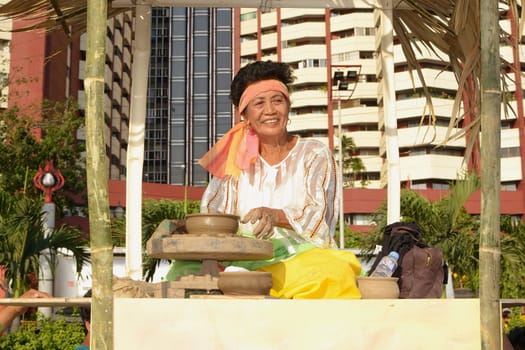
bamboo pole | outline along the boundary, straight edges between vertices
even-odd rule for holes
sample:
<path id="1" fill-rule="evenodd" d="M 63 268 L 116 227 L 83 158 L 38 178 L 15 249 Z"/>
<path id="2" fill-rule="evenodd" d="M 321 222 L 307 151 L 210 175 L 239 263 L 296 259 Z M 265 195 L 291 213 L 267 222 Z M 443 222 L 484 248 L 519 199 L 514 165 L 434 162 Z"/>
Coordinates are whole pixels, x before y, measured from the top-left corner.
<path id="1" fill-rule="evenodd" d="M 0 298 L 0 305 L 9 306 L 16 306 L 39 307 L 45 307 L 68 306 L 87 306 L 91 305 L 92 298 L 78 297 L 54 297 L 50 298 Z"/>
<path id="2" fill-rule="evenodd" d="M 498 0 L 480 0 L 480 7 L 481 83 L 480 111 L 481 115 L 481 211 L 480 234 L 479 262 L 480 270 L 480 316 L 482 349 L 500 349 L 502 345 L 500 311 L 500 291 L 499 287 L 500 279 L 500 197 L 500 128 L 501 98 L 500 75 L 499 32 Z"/>
<path id="3" fill-rule="evenodd" d="M 88 192 L 88 203 L 91 240 L 92 280 L 91 337 L 91 350 L 108 350 L 113 349 L 113 295 L 112 286 L 113 264 L 113 251 L 110 228 L 107 161 L 105 149 L 104 94 L 104 77 L 107 12 L 107 0 L 89 0 L 87 4 L 87 32 L 86 63 L 84 85 L 86 96 L 86 161 Z"/>

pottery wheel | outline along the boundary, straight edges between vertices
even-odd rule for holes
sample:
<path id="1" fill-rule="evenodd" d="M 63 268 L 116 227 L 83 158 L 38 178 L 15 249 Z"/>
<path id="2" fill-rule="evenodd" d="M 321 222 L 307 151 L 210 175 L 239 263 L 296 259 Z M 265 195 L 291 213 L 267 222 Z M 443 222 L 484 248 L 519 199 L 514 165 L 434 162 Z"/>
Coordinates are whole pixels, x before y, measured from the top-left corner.
<path id="1" fill-rule="evenodd" d="M 220 261 L 243 260 L 255 260 L 268 259 L 273 257 L 273 244 L 269 241 L 227 234 L 217 235 L 172 234 L 166 237 L 150 239 L 147 243 L 147 254 L 154 258 L 173 260 L 216 260 Z"/>

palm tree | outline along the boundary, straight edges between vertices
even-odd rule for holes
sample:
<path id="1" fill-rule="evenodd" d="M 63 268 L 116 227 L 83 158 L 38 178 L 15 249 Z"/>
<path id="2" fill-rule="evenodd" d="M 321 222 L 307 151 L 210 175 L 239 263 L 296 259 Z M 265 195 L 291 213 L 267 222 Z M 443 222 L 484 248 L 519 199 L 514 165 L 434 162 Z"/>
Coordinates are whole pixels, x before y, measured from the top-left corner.
<path id="1" fill-rule="evenodd" d="M 463 206 L 472 193 L 480 188 L 479 178 L 474 174 L 470 174 L 452 184 L 450 191 L 447 196 L 433 202 L 413 190 L 403 190 L 401 194 L 401 212 L 403 221 L 414 221 L 418 223 L 425 233 L 423 240 L 430 246 L 436 246 L 441 248 L 448 265 L 453 273 L 454 282 L 475 291 L 479 290 L 479 259 L 480 225 L 477 218 L 468 214 Z M 502 298 L 519 298 L 525 296 L 525 256 L 522 252 L 525 248 L 525 223 L 503 215 L 501 219 L 501 266 L 502 276 L 500 284 Z M 375 220 L 378 224 L 373 233 L 364 239 L 360 237 L 360 243 L 365 245 L 365 250 L 368 256 L 372 257 L 372 252 L 376 245 L 381 243 L 382 233 L 386 224 L 386 207 L 382 206 L 375 214 Z"/>
<path id="2" fill-rule="evenodd" d="M 523 298 L 525 295 L 525 256 L 522 251 L 525 251 L 525 223 L 521 221 L 517 221 L 508 216 L 501 217 L 501 229 L 502 233 L 501 242 L 502 255 L 501 268 L 501 293 L 503 298 Z"/>
<path id="3" fill-rule="evenodd" d="M 479 225 L 475 219 L 466 212 L 463 206 L 471 194 L 479 188 L 479 178 L 473 173 L 460 178 L 452 185 L 449 193 L 438 201 L 432 202 L 413 190 L 402 190 L 401 195 L 401 212 L 402 220 L 406 222 L 413 221 L 417 222 L 425 233 L 423 240 L 427 245 L 440 247 L 447 263 L 453 272 L 460 276 L 469 276 L 468 284 L 471 289 L 477 290 L 479 284 L 477 276 L 478 268 L 478 257 L 479 237 L 478 233 Z M 382 233 L 387 224 L 386 215 L 386 206 L 383 205 L 375 214 L 374 220 L 377 224 L 376 230 L 367 240 L 365 251 L 370 256 L 376 245 L 381 243 Z"/>
<path id="4" fill-rule="evenodd" d="M 402 0 L 397 5 L 405 5 L 404 9 L 397 8 L 394 13 L 394 30 L 410 65 L 409 69 L 414 69 L 422 82 L 429 110 L 422 118 L 431 118 L 431 124 L 435 125 L 435 118 L 430 93 L 424 82 L 421 66 L 417 60 L 415 52 L 424 47 L 434 52 L 440 51 L 448 57 L 448 65 L 456 76 L 458 87 L 448 133 L 444 143 L 456 136 L 465 135 L 467 140 L 466 161 L 471 160 L 471 167 L 480 171 L 482 181 L 481 192 L 483 199 L 480 224 L 480 255 L 481 265 L 480 278 L 482 286 L 480 296 L 482 349 L 500 347 L 500 306 L 499 301 L 500 291 L 493 281 L 500 279 L 500 255 L 501 251 L 499 206 L 500 200 L 499 192 L 500 180 L 499 172 L 500 158 L 499 152 L 501 123 L 500 108 L 501 102 L 505 102 L 505 84 L 503 84 L 503 95 L 500 82 L 516 81 L 516 98 L 518 105 L 518 120 L 523 119 L 521 75 L 517 50 L 514 51 L 514 64 L 506 62 L 499 55 L 499 43 L 505 41 L 517 48 L 522 31 L 522 24 L 518 25 L 518 15 L 522 5 L 516 0 L 455 0 Z M 510 18 L 511 26 L 510 33 L 494 29 L 499 27 L 498 19 L 506 15 Z M 456 135 L 451 135 L 452 130 L 461 120 L 464 124 L 463 129 Z M 479 153 L 481 127 L 483 126 L 483 153 Z M 478 155 L 485 166 L 479 166 Z M 512 109 L 506 108 L 507 113 Z"/>
<path id="5" fill-rule="evenodd" d="M 354 182 L 358 179 L 359 175 L 366 171 L 364 164 L 361 158 L 355 156 L 356 148 L 353 138 L 343 135 L 341 138 L 342 152 L 343 160 L 342 158 L 343 172 L 343 187 L 347 188 L 350 187 L 354 187 Z M 368 183 L 367 179 L 361 178 L 360 182 L 362 187 L 365 187 Z M 334 150 L 334 154 L 339 154 L 339 150 L 337 146 Z"/>
<path id="6" fill-rule="evenodd" d="M 89 261 L 89 254 L 86 249 L 87 241 L 81 231 L 70 226 L 64 225 L 48 233 L 44 225 L 45 218 L 42 209 L 42 202 L 20 195 L 10 195 L 4 191 L 0 191 L 0 265 L 6 265 L 6 275 L 7 285 L 11 284 L 14 296 L 16 297 L 22 294 L 31 284 L 30 275 L 38 276 L 41 256 L 46 256 L 51 267 L 56 266 L 56 258 L 60 251 L 65 250 L 73 255 L 76 260 L 76 269 L 79 274 L 83 265 Z"/>

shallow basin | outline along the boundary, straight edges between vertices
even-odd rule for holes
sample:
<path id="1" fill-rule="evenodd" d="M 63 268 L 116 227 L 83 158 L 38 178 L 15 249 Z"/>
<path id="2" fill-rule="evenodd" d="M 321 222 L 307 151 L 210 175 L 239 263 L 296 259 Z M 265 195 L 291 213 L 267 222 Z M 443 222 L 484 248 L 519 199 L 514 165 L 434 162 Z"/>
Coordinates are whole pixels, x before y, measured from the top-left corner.
<path id="1" fill-rule="evenodd" d="M 399 298 L 400 291 L 398 284 L 398 278 L 392 277 L 376 277 L 358 276 L 356 278 L 358 287 L 361 293 L 362 299 L 395 299 Z"/>
<path id="2" fill-rule="evenodd" d="M 218 287 L 225 295 L 268 295 L 273 285 L 271 272 L 247 271 L 237 272 L 219 272 Z"/>
<path id="3" fill-rule="evenodd" d="M 186 215 L 186 229 L 189 234 L 213 234 L 217 233 L 224 234 L 236 234 L 239 226 L 239 217 L 235 215 L 225 214 L 198 213 L 196 214 L 190 214 Z"/>

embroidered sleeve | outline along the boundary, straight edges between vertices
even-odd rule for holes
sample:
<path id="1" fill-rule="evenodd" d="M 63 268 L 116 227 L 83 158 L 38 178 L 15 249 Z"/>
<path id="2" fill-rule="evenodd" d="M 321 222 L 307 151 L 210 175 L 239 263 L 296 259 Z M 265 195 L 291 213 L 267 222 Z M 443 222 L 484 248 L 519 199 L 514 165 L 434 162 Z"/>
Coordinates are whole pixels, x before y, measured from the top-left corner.
<path id="1" fill-rule="evenodd" d="M 283 208 L 286 214 L 295 231 L 311 242 L 322 247 L 331 247 L 336 246 L 333 238 L 337 221 L 337 214 L 339 210 L 340 186 L 338 186 L 337 171 L 335 160 L 326 146 L 313 152 L 309 152 L 309 156 L 305 157 L 305 176 L 303 180 L 303 187 L 306 192 L 304 203 L 298 203 L 298 207 L 289 207 Z"/>
<path id="2" fill-rule="evenodd" d="M 201 200 L 201 204 L 200 211 L 204 213 L 216 213 L 235 214 L 236 206 L 236 196 L 233 194 L 236 193 L 236 187 L 238 183 L 235 179 L 227 175 L 226 177 L 222 178 L 213 177 L 206 189 Z"/>

